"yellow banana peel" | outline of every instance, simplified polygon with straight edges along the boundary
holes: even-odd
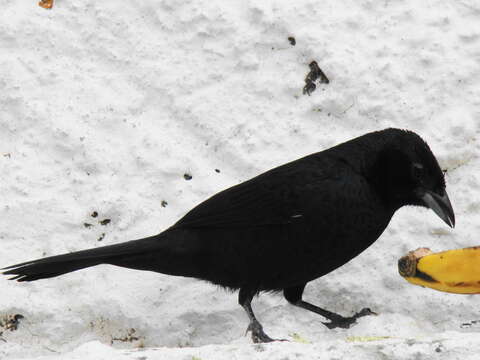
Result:
[[[428,248],[420,248],[414,251],[410,251],[407,255],[399,259],[398,264],[398,268],[400,275],[413,284],[431,288],[440,291],[461,294],[480,294],[480,246],[445,251],[444,252],[434,253]]]

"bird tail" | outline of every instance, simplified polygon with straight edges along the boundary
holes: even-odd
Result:
[[[20,282],[50,278],[85,268],[101,264],[112,264],[122,266],[126,258],[148,256],[156,251],[162,246],[161,235],[162,234],[138,240],[129,241],[123,243],[91,249],[60,255],[24,262],[1,269],[4,275],[14,275],[10,280],[16,280]],[[123,266],[134,268],[126,264]]]

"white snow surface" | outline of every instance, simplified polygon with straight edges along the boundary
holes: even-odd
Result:
[[[134,359],[138,360],[295,359],[480,359],[480,337],[479,297],[448,294],[412,286],[397,274],[397,260],[409,250],[428,246],[434,251],[479,245],[480,215],[480,2],[473,0],[445,1],[338,0],[254,1],[198,0],[170,1],[57,0],[52,10],[41,9],[34,0],[0,1],[0,16],[0,266],[57,254],[126,241],[155,234],[167,228],[194,206],[214,193],[289,161],[371,131],[393,126],[417,131],[429,144],[446,173],[447,189],[456,213],[457,227],[452,231],[428,209],[401,208],[377,242],[348,264],[308,285],[304,299],[346,316],[367,306],[379,314],[361,319],[350,330],[326,329],[320,316],[288,305],[281,295],[263,294],[252,302],[255,312],[270,336],[291,341],[257,345],[244,335],[248,320],[235,295],[198,280],[100,265],[53,279],[21,284],[0,279],[0,315],[24,314],[16,331],[4,331],[0,338],[0,359]],[[315,60],[330,79],[309,96],[301,94],[311,60]],[[286,39],[295,36],[295,47]],[[112,219],[106,226],[98,221]]]

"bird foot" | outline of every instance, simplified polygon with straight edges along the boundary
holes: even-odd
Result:
[[[372,311],[368,308],[363,308],[363,309],[352,316],[350,317],[344,317],[340,315],[337,316],[339,317],[332,317],[330,318],[330,322],[324,322],[322,323],[330,329],[339,328],[347,329],[354,324],[355,324],[357,319],[364,316],[372,315],[376,315],[378,314]]]
[[[257,321],[258,322],[251,322],[248,327],[246,331],[245,336],[250,330],[251,334],[252,340],[255,343],[266,343],[276,341],[288,341],[284,339],[273,339],[268,336],[263,330],[263,328],[261,324]]]

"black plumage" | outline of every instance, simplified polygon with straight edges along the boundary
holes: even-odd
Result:
[[[289,302],[322,315],[330,320],[328,327],[348,327],[360,316],[371,313],[367,308],[349,318],[329,312],[302,300],[302,293],[307,283],[336,269],[362,252],[382,234],[396,210],[405,205],[417,205],[431,208],[450,226],[454,226],[454,214],[446,193],[443,173],[427,144],[413,132],[396,129],[387,129],[382,131],[372,132],[321,152],[313,154],[273,169],[249,180],[218,193],[194,208],[170,228],[159,234],[148,238],[31,261],[7,267],[4,273],[19,281],[31,281],[55,276],[99,264],[110,264],[129,268],[197,278],[232,289],[239,289],[239,301],[248,313],[253,341],[271,341],[254,315],[250,304],[254,295],[262,291],[282,291]]]

